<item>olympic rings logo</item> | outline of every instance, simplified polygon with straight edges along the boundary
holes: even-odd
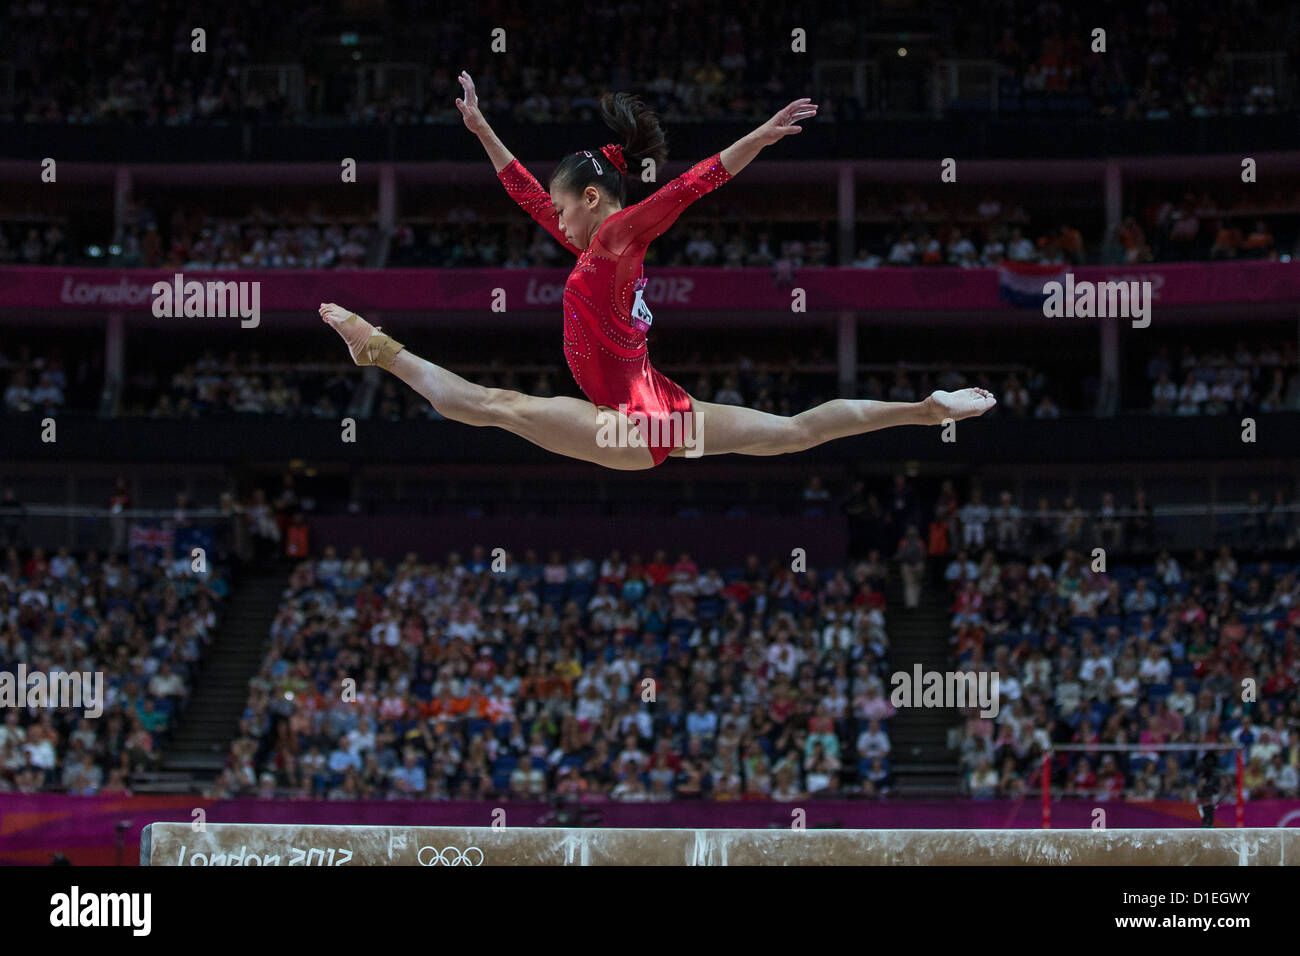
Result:
[[[417,860],[421,866],[456,866],[460,865],[471,866],[478,866],[483,864],[485,857],[483,852],[480,848],[472,846],[463,851],[455,847],[447,847],[441,850],[434,846],[421,846],[417,854]],[[471,860],[471,853],[478,853],[477,863]],[[426,862],[425,851],[431,851],[430,859]]]

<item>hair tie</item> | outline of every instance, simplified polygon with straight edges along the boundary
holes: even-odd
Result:
[[[628,169],[624,155],[622,146],[615,143],[609,143],[602,147],[601,151],[620,174],[626,174]]]

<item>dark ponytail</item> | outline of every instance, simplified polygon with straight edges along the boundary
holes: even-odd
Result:
[[[613,141],[622,147],[627,169],[627,174],[620,173],[600,150],[600,146],[568,155],[557,166],[553,178],[566,192],[581,193],[589,185],[597,186],[626,205],[626,178],[640,177],[645,159],[653,160],[657,180],[660,169],[667,160],[668,150],[666,137],[654,112],[636,94],[605,92],[600,98],[598,106],[602,120],[615,133]]]

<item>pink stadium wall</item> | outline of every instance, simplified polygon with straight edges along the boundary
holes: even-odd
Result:
[[[129,866],[138,863],[140,830],[152,821],[192,822],[194,809],[203,809],[208,822],[450,826],[489,826],[498,807],[505,811],[505,825],[537,826],[551,809],[544,804],[480,802],[218,800],[183,796],[75,797],[52,795],[1,795],[0,800],[0,864],[48,864],[53,853],[61,852],[78,865],[113,865],[118,859],[114,825],[127,820],[120,860]],[[1035,799],[1022,801],[864,802],[806,800],[790,804],[776,802],[623,804],[606,801],[587,805],[602,815],[598,825],[607,827],[760,828],[790,827],[796,807],[805,811],[807,828],[939,829],[944,828],[1039,828],[1041,808]],[[1193,805],[1179,802],[1126,803],[1062,800],[1053,804],[1053,827],[1059,829],[1091,827],[1095,808],[1105,809],[1107,828],[1197,827],[1200,821]],[[1247,802],[1244,822],[1247,827],[1300,826],[1300,800]],[[1219,824],[1230,826],[1235,816],[1230,805],[1219,809]]]

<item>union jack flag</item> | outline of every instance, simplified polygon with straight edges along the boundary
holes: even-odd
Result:
[[[161,550],[165,553],[169,553],[173,550],[175,541],[175,532],[173,528],[133,524],[130,529],[129,538],[129,545],[132,550],[138,547]]]

